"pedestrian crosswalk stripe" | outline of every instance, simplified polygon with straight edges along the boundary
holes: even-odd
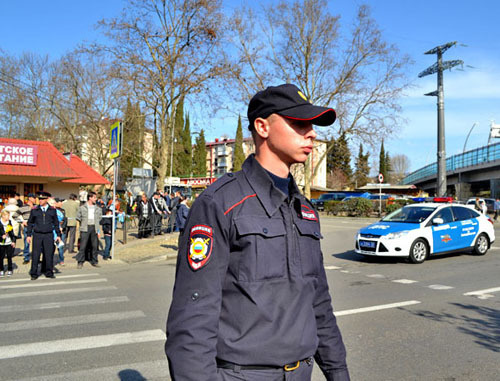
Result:
[[[334,270],[341,269],[341,267],[329,265],[330,266],[325,266],[325,269],[330,270]]]
[[[349,315],[354,314],[368,312],[377,311],[381,310],[401,307],[418,304],[422,302],[418,301],[412,300],[414,301],[409,301],[380,305],[355,309],[340,311],[334,312],[334,315],[338,317],[339,316]]]
[[[8,323],[0,323],[0,331],[3,332],[25,330],[56,327],[65,326],[87,324],[101,322],[118,321],[136,318],[141,318],[146,316],[140,309],[135,311],[126,311],[110,313],[96,314],[72,316],[60,318],[39,319],[35,320],[19,321]]]
[[[24,305],[14,305],[0,306],[0,312],[15,312],[35,310],[41,310],[63,308],[98,304],[115,303],[124,302],[128,302],[129,298],[126,296],[120,296],[116,297],[111,297],[91,299],[72,301],[60,302],[44,303]]]
[[[18,381],[57,381],[80,380],[167,380],[171,380],[168,376],[168,363],[166,358],[161,360],[138,363],[126,363],[122,365],[117,365],[105,367],[88,369],[65,373],[32,377],[33,378],[18,379]]]
[[[76,288],[60,289],[50,290],[34,291],[14,293],[4,294],[0,294],[0,300],[5,299],[9,299],[21,297],[41,296],[54,295],[60,295],[72,293],[87,292],[91,292],[96,291],[96,292],[108,290],[115,290],[118,288],[115,286],[107,286],[105,287],[86,287]]]
[[[385,278],[385,276],[381,274],[371,274],[366,276],[372,278],[376,278],[380,279]]]
[[[56,275],[58,280],[59,279],[80,278],[82,277],[97,276],[101,274],[95,273],[87,273],[89,274],[85,274],[63,275]],[[4,279],[0,281],[2,284],[5,283],[10,283],[14,282],[16,283],[21,282],[25,282],[29,283],[31,282],[30,278],[15,278],[13,279]],[[53,279],[49,278],[41,277],[36,281],[53,281]]]
[[[406,279],[395,279],[397,280],[393,280],[391,281],[395,283],[408,284],[417,283],[418,281]]]
[[[106,277],[101,279],[87,279],[83,280],[65,281],[42,282],[38,283],[38,281],[26,284],[10,285],[0,286],[0,289],[4,289],[25,288],[34,288],[52,286],[64,285],[73,284],[96,283],[107,282]]]
[[[436,290],[447,290],[455,288],[451,286],[450,286],[435,284],[437,285],[433,285],[427,286],[430,288]]]
[[[480,299],[487,299],[492,298],[495,296],[490,294],[493,293],[500,291],[500,287],[494,287],[496,288],[492,288],[480,290],[469,292],[462,294],[465,296],[475,296],[479,298]]]
[[[47,354],[107,347],[118,345],[130,344],[157,341],[164,341],[166,338],[165,333],[159,329],[142,331],[83,337],[32,343],[26,343],[15,345],[9,345],[0,347],[0,359],[6,359]]]

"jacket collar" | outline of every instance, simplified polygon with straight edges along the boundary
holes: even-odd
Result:
[[[266,171],[255,158],[255,154],[251,154],[245,161],[242,166],[242,170],[250,185],[269,216],[273,216],[283,202],[287,199],[286,195],[275,187],[273,181]],[[294,200],[300,196],[300,192],[292,176],[289,187],[289,194],[290,200]]]

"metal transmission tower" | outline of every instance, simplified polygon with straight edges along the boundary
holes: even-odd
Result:
[[[437,62],[425,70],[418,74],[419,78],[432,74],[437,73],[437,90],[426,94],[426,96],[437,96],[438,126],[437,159],[437,165],[438,169],[437,178],[437,187],[436,191],[438,198],[446,195],[447,186],[446,179],[446,165],[444,117],[444,101],[443,78],[443,70],[450,69],[458,65],[463,65],[463,60],[442,61],[442,54],[451,47],[458,43],[455,41],[438,46],[424,53],[425,54],[437,54]]]

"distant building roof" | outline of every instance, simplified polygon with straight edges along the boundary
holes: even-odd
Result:
[[[414,185],[410,184],[411,185],[400,185],[382,184],[381,188],[385,189],[398,190],[405,190],[416,189],[418,188]],[[357,190],[377,190],[381,187],[377,184],[369,184],[371,185],[366,185],[362,187],[357,188]]]
[[[75,155],[70,153],[68,162],[72,169],[78,174],[78,178],[66,179],[61,182],[68,183],[86,184],[99,185],[105,185],[110,183],[107,180],[92,168],[85,163],[82,159]]]
[[[9,176],[47,177],[45,178],[63,179],[79,177],[78,175],[71,167],[63,155],[58,151],[54,145],[49,142],[15,139],[0,138],[0,144],[6,144],[32,146],[36,146],[38,151],[36,156],[36,165],[21,165],[0,163],[0,175]]]
[[[25,165],[12,162],[8,164],[3,160],[0,164],[0,175],[5,176],[34,177],[40,177],[55,180],[61,180],[68,183],[89,184],[109,184],[109,182],[84,162],[77,156],[70,153],[67,159],[51,142],[15,139],[0,138],[0,145],[9,146],[27,146],[36,147],[36,157],[33,165]]]

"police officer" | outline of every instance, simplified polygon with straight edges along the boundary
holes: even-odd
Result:
[[[48,205],[48,198],[51,196],[49,192],[38,192],[39,204],[31,210],[27,228],[27,241],[30,245],[33,238],[32,260],[30,273],[32,281],[38,279],[38,265],[41,253],[43,250],[43,258],[42,267],[47,278],[55,278],[53,271],[54,237],[54,231],[57,235],[56,242],[61,241],[61,232],[59,226],[56,209]]]
[[[180,241],[173,298],[168,317],[166,349],[171,377],[176,380],[204,380],[247,380],[251,381],[282,380],[310,380],[314,359],[329,381],[349,381],[344,344],[333,313],[320,245],[321,236],[319,218],[311,203],[299,191],[289,169],[293,163],[304,163],[311,152],[316,135],[312,124],[323,126],[332,124],[336,117],[335,110],[312,105],[296,86],[287,84],[268,88],[256,94],[250,102],[248,110],[249,125],[256,147],[256,154],[247,158],[241,171],[224,175],[201,194],[193,205]]]

